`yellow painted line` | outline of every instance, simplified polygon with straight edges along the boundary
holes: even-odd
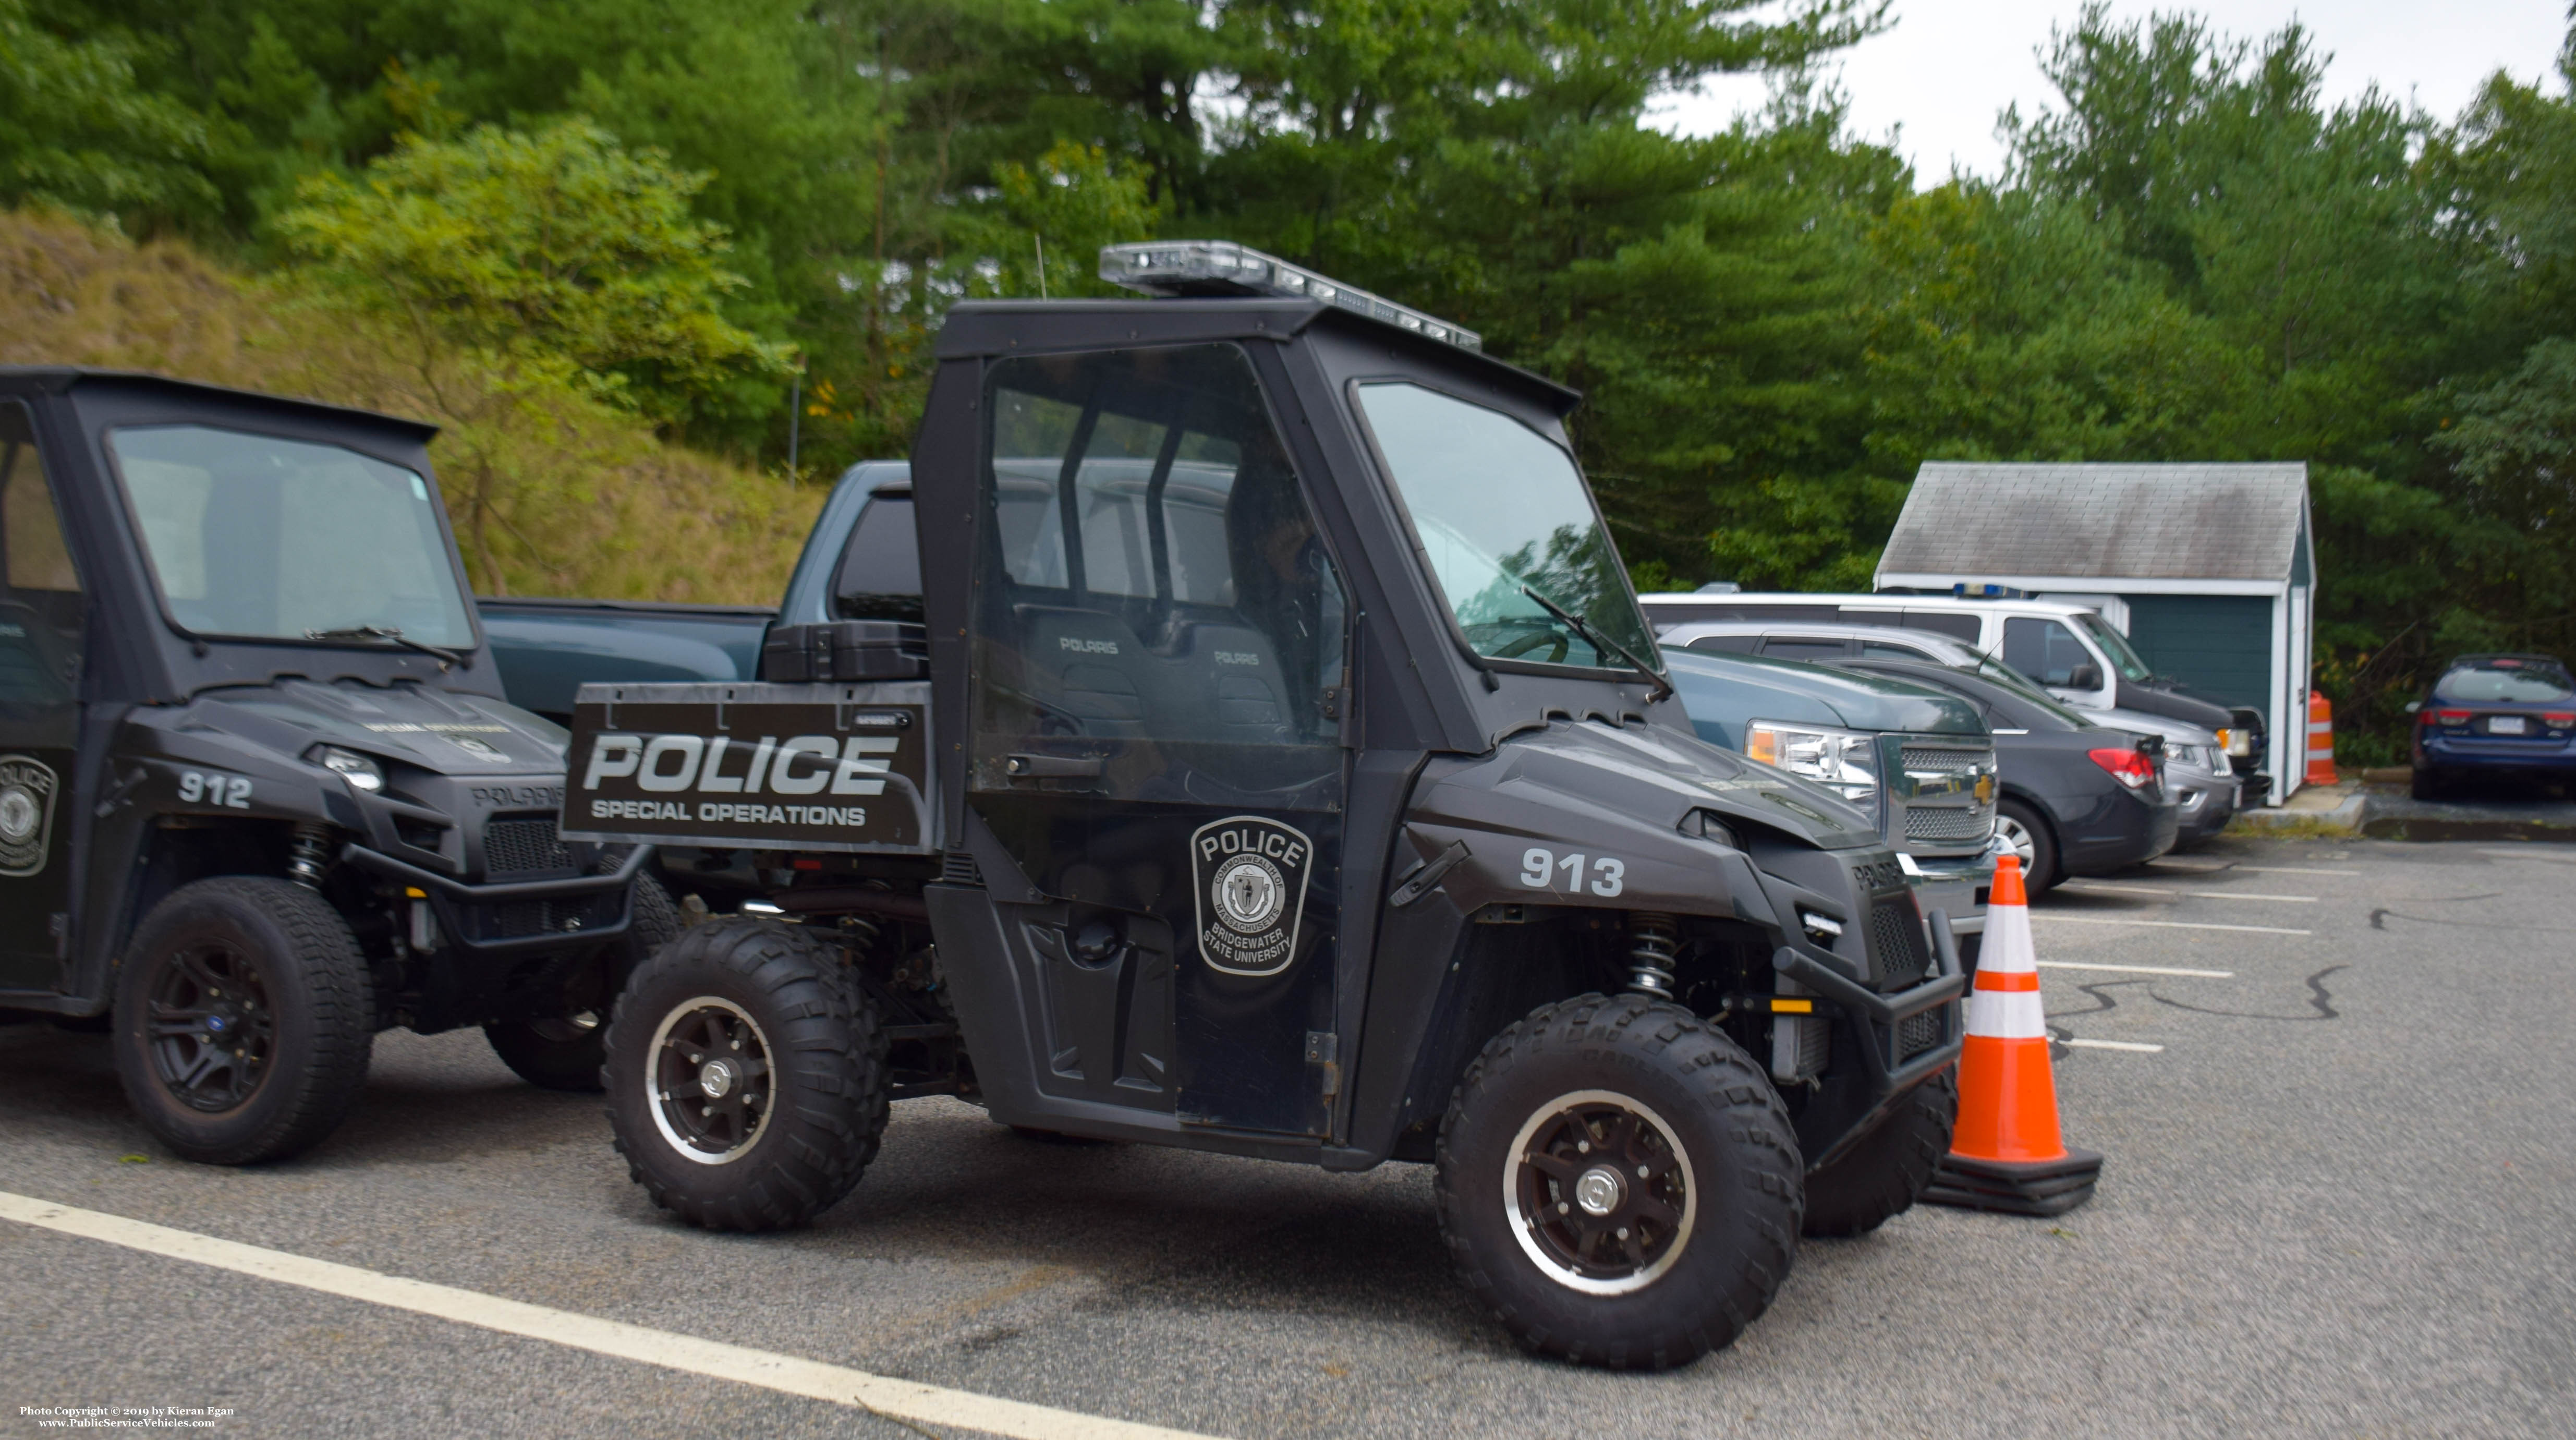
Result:
[[[390,1308],[658,1367],[833,1403],[911,1424],[953,1426],[1024,1440],[1207,1440],[1184,1432],[909,1382],[786,1355],[731,1345],[328,1262],[0,1191],[0,1219]]]

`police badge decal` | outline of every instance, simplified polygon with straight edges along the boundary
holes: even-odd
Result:
[[[0,876],[19,877],[37,874],[46,864],[51,821],[58,784],[56,773],[41,762],[25,755],[0,756]]]
[[[1275,975],[1292,964],[1314,850],[1307,835],[1287,825],[1256,816],[1235,816],[1205,825],[1192,834],[1191,846],[1199,951],[1210,967],[1229,974],[1257,976]]]

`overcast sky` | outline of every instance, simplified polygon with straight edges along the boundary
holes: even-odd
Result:
[[[2081,0],[1895,0],[1893,29],[1846,51],[1835,61],[1851,100],[1851,125],[1863,138],[1882,139],[1894,130],[1922,185],[1940,184],[1956,166],[1992,177],[2003,159],[1994,124],[2004,107],[2018,101],[2026,117],[2058,98],[2040,73],[2035,52],[2048,41],[2052,25],[2072,28]],[[2527,82],[2547,76],[2567,24],[2567,0],[2338,0],[2300,5],[2286,0],[2219,0],[2194,6],[2111,0],[2113,17],[2127,21],[2159,9],[2196,8],[2225,34],[2259,39],[2295,17],[2305,21],[2319,50],[2333,55],[2324,82],[2330,100],[2354,95],[2372,83],[2447,120],[2455,117],[2488,74],[2500,68]],[[1759,109],[1765,94],[1760,77],[1727,77],[1699,95],[1674,97],[1656,110],[1656,123],[1682,134],[1723,130],[1740,110]]]

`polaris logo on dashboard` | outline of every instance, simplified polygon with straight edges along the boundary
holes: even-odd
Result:
[[[1121,653],[1118,643],[1113,640],[1083,639],[1069,636],[1059,637],[1059,646],[1062,650],[1087,654],[1116,655]]]

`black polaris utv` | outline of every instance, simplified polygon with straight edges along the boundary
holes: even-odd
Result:
[[[432,428],[376,415],[144,376],[53,368],[0,368],[0,1011],[111,1019],[115,1060],[129,1099],[155,1134],[190,1159],[235,1164],[290,1155],[328,1134],[359,1092],[375,1031],[399,1024],[425,1032],[482,1023],[503,1060],[540,1085],[596,1089],[605,1003],[632,963],[678,929],[670,898],[642,871],[651,851],[559,840],[564,731],[502,701],[425,455]]]
[[[706,847],[711,868],[748,849],[769,893],[685,934],[636,971],[615,1006],[606,1068],[617,1143],[657,1202],[702,1226],[754,1230],[803,1222],[850,1191],[875,1152],[892,1098],[958,1094],[1014,1127],[1360,1170],[1390,1159],[1437,1163],[1442,1221],[1462,1279],[1531,1347],[1616,1367],[1679,1365],[1728,1342],[1771,1301],[1805,1233],[1856,1234],[1911,1204],[1948,1143],[1961,978],[1945,924],[1927,923],[1870,820],[1826,790],[1700,742],[1673,692],[1562,428],[1575,394],[1477,353],[1472,335],[1233,245],[1177,242],[1104,251],[1103,274],[1181,299],[959,305],[948,318],[912,468],[925,625],[874,615],[771,631],[761,682],[584,686],[576,704],[565,833]]]

